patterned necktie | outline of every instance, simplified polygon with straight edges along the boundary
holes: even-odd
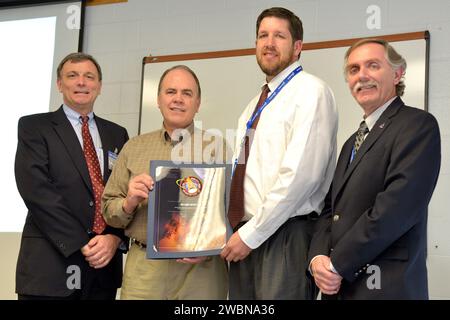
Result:
[[[246,135],[244,144],[242,145],[237,163],[234,172],[231,183],[230,192],[230,198],[228,214],[229,222],[233,229],[237,226],[244,216],[244,182],[246,167],[250,149],[250,143],[248,135]],[[252,119],[266,99],[270,90],[267,83],[263,88],[258,102],[253,113]],[[254,131],[259,121],[259,115],[254,121],[251,127]]]
[[[365,121],[363,120],[360,124],[359,128],[356,134],[356,137],[354,145],[354,154],[356,154],[359,149],[364,141],[365,134],[366,135],[369,131],[369,130]]]
[[[102,176],[99,162],[95,148],[93,142],[89,129],[88,124],[89,116],[81,116],[82,124],[82,131],[83,147],[84,155],[88,169],[94,194],[95,206],[95,213],[93,225],[93,230],[96,234],[100,234],[105,230],[106,224],[103,218],[101,211],[101,198],[104,188]]]

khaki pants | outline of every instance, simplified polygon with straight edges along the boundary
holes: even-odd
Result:
[[[215,256],[210,260],[194,265],[180,263],[170,259],[165,260],[152,260],[146,259],[146,251],[134,244],[132,244],[127,257],[121,292],[121,300],[128,300],[163,299],[176,300],[199,299],[226,299],[228,288],[228,276],[225,262],[219,256]]]

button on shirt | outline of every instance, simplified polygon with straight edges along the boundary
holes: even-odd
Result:
[[[271,103],[262,112],[253,140],[249,156],[244,184],[245,202],[245,215],[243,220],[249,221],[238,230],[241,239],[251,248],[256,248],[267,239],[285,222],[291,217],[308,214],[313,211],[320,212],[323,207],[323,201],[331,182],[335,166],[336,152],[337,112],[333,94],[327,85],[315,76],[302,71],[290,80]],[[240,143],[246,131],[246,124],[250,117],[259,98],[259,93],[248,105],[239,118],[234,157],[238,157]],[[289,73],[300,65],[296,61],[268,83],[271,94]]]
[[[226,153],[226,144],[218,137],[214,138],[219,144],[212,148],[210,144],[213,138],[210,134],[195,127],[193,123],[186,128],[185,137],[171,135],[163,128],[159,130],[133,137],[125,144],[118,157],[112,173],[105,187],[102,200],[104,216],[108,224],[114,227],[125,229],[125,234],[129,237],[146,244],[147,238],[148,200],[144,200],[136,208],[134,214],[130,215],[123,211],[123,202],[126,196],[130,179],[142,173],[149,173],[149,164],[151,160],[167,160],[178,161],[182,159],[185,163],[199,163],[203,162],[210,163],[223,163],[223,157]],[[224,149],[221,155],[216,153],[215,149],[219,153],[218,145]]]
[[[94,145],[96,151],[100,166],[102,176],[104,176],[104,161],[102,145],[100,137],[96,123],[94,119],[94,114],[92,112],[87,115],[89,118],[88,122],[90,134],[91,134]],[[63,105],[63,109],[67,117],[71,124],[74,129],[81,146],[83,149],[82,128],[82,123],[80,117],[81,115],[72,109],[65,105]]]

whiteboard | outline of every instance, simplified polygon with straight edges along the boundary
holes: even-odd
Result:
[[[265,77],[257,64],[253,49],[242,49],[219,52],[155,57],[144,57],[143,65],[140,120],[139,127],[139,133],[149,132],[161,128],[162,124],[162,117],[157,106],[157,88],[160,77],[165,70],[175,65],[184,64],[191,68],[198,76],[202,91],[202,96],[200,109],[195,119],[196,125],[204,129],[209,129],[213,128],[221,130],[232,146],[234,142],[234,131],[237,125],[237,121],[241,113],[250,100],[259,93]],[[339,125],[337,139],[338,151],[348,138],[358,127],[364,113],[351,95],[344,77],[343,66],[345,52],[351,44],[360,39],[351,39],[304,44],[300,59],[300,63],[306,71],[324,80],[331,88],[334,93],[339,114]],[[428,32],[421,32],[383,36],[378,37],[388,40],[392,45],[407,60],[407,68],[405,78],[406,90],[402,98],[406,104],[426,110],[427,106],[428,70],[428,58],[429,42]]]

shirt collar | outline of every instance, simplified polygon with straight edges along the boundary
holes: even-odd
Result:
[[[161,139],[166,143],[172,143],[170,144],[175,145],[178,143],[182,142],[185,135],[188,133],[191,135],[194,133],[195,126],[194,124],[194,120],[190,125],[183,129],[179,130],[175,130],[172,134],[172,136],[170,136],[169,132],[165,129],[164,124],[161,130]]]
[[[397,96],[395,96],[389,100],[384,104],[380,107],[378,108],[368,116],[364,119],[368,127],[369,131],[371,131],[373,127],[382,114],[388,107]]]
[[[80,118],[81,114],[80,114],[71,108],[64,104],[63,105],[63,109],[66,115],[69,120],[73,125],[80,124],[81,122]],[[94,114],[95,113],[91,112],[86,115],[89,117],[88,123],[91,124],[94,120]]]
[[[269,83],[265,82],[261,87],[261,88],[267,83],[269,87],[271,93],[275,90],[286,77],[295,69],[300,66],[300,61],[296,61],[287,67],[272,79]]]

